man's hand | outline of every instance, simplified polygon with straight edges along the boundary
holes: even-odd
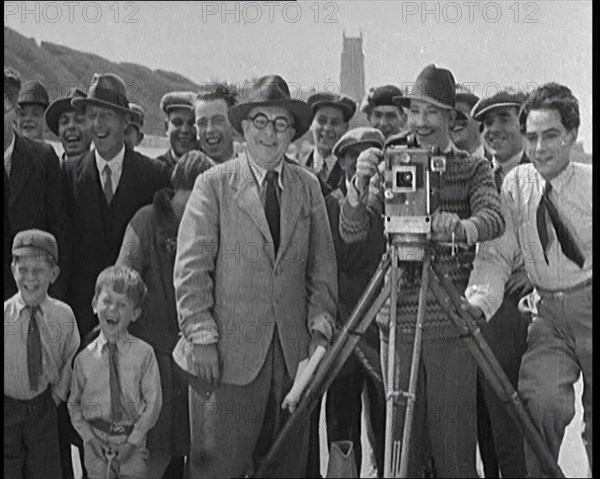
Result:
[[[520,298],[532,292],[533,288],[525,269],[519,269],[512,273],[508,280],[506,284],[506,292],[511,295],[516,296]]]
[[[195,344],[193,347],[193,356],[192,361],[195,367],[196,374],[200,379],[209,384],[217,384],[220,378],[219,361],[218,349],[216,344],[202,345]]]
[[[125,443],[118,445],[117,448],[118,453],[117,458],[121,464],[127,461],[132,455],[135,450],[136,446],[129,442],[125,442]]]
[[[486,324],[486,320],[485,315],[481,309],[477,306],[473,305],[465,298],[461,296],[461,310],[469,314],[469,315],[475,322],[479,326]],[[455,316],[455,320],[462,322],[460,319]],[[452,316],[457,314],[453,309]]]
[[[313,330],[311,335],[311,339],[309,345],[309,358],[311,357],[318,346],[321,345],[327,350],[329,343],[326,337],[319,331]]]
[[[104,458],[104,444],[99,438],[95,437],[93,437],[89,442],[89,444],[93,452],[96,456],[100,458]]]
[[[431,227],[433,240],[446,242],[452,241],[452,233],[455,233],[455,241],[459,242],[466,241],[466,231],[460,219],[457,214],[447,212],[437,211],[432,214],[432,223]]]
[[[361,152],[357,158],[356,171],[356,181],[355,185],[360,193],[368,189],[370,180],[378,171],[378,166],[381,161],[383,153],[381,149],[371,147]]]

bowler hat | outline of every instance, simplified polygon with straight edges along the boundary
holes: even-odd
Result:
[[[311,108],[314,116],[320,107],[328,106],[340,109],[343,113],[345,122],[348,122],[354,114],[356,110],[356,102],[350,97],[344,94],[338,94],[327,92],[320,92],[312,95],[307,99],[307,103]]]
[[[397,106],[393,101],[394,97],[402,97],[402,91],[397,87],[393,85],[386,85],[376,88],[371,88],[369,92],[365,96],[360,107],[361,112],[369,114],[373,107],[381,106]]]
[[[338,140],[333,149],[333,154],[337,157],[342,156],[349,147],[357,145],[367,145],[375,147],[382,148],[385,142],[385,138],[382,132],[377,129],[369,127],[358,127],[348,131]]]
[[[110,108],[122,113],[127,113],[131,114],[129,107],[129,102],[126,95],[126,87],[125,83],[118,75],[110,73],[104,74],[94,74],[89,87],[87,96],[82,98],[80,97],[73,98],[71,102],[74,108],[82,113],[87,105],[93,105]]]
[[[174,91],[166,94],[162,97],[160,103],[160,107],[167,115],[174,109],[178,108],[182,108],[192,110],[194,109],[194,103],[196,95],[194,92],[188,91]]]
[[[230,108],[229,113],[229,119],[234,129],[243,134],[241,122],[253,108],[262,106],[267,107],[280,107],[288,110],[293,117],[295,122],[294,126],[296,133],[292,141],[302,136],[309,128],[312,121],[312,111],[310,106],[306,102],[291,98],[290,92],[287,84],[283,78],[277,75],[268,75],[262,77],[256,82],[248,86],[242,93],[241,98],[242,102],[237,104]]]
[[[486,112],[496,108],[505,107],[516,107],[518,110],[526,98],[526,94],[522,92],[512,92],[508,90],[503,90],[489,97],[482,98],[472,107],[471,114],[474,119],[479,121],[483,121]]]
[[[410,99],[419,100],[427,102],[437,107],[456,111],[458,117],[465,120],[467,119],[463,113],[455,109],[456,97],[456,84],[453,75],[449,70],[436,67],[433,63],[424,68],[417,78],[412,93],[402,97],[395,97],[393,100],[396,105],[407,108],[410,108]]]
[[[54,236],[48,232],[36,229],[29,229],[17,233],[13,241],[12,250],[12,255],[17,257],[24,256],[40,255],[41,253],[45,253],[51,256],[54,261],[58,263],[58,249],[57,242]]]
[[[44,109],[48,107],[49,103],[49,98],[48,93],[44,85],[38,81],[25,81],[22,86],[19,97],[18,104],[22,106],[29,104],[36,104],[42,106]]]
[[[135,103],[129,103],[129,108],[132,113],[131,118],[131,122],[135,125],[140,129],[143,127],[145,115],[144,109],[139,104]]]
[[[61,115],[66,112],[71,111],[75,111],[75,108],[71,105],[71,101],[73,98],[86,96],[85,92],[78,89],[74,88],[64,97],[56,100],[50,104],[45,113],[45,120],[48,127],[54,134],[58,136],[58,123]]]

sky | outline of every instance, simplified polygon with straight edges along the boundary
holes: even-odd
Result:
[[[269,73],[278,73],[290,83],[323,90],[338,84],[343,35],[356,36],[362,33],[367,87],[391,83],[399,85],[413,83],[421,69],[431,62],[451,70],[457,82],[464,83],[478,95],[492,94],[500,88],[510,86],[525,91],[550,80],[568,85],[580,101],[582,119],[579,137],[588,153],[592,151],[592,1],[577,0],[499,1],[312,1],[296,2],[92,2],[78,1],[56,2],[4,2],[5,25],[26,36],[97,54],[113,61],[139,63],[150,68],[177,72],[197,83],[214,80],[225,80],[236,83]]]

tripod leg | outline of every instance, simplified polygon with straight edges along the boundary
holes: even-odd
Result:
[[[426,298],[429,280],[429,273],[430,269],[431,255],[426,253],[424,260],[419,297],[418,310],[415,330],[415,334],[410,373],[408,392],[405,393],[406,399],[406,405],[404,427],[403,431],[399,475],[400,478],[408,477],[408,463],[411,435],[414,413],[413,409],[415,404],[422,345],[422,327],[426,306]]]
[[[334,380],[363,334],[375,318],[377,313],[389,297],[391,288],[389,284],[384,284],[385,275],[389,268],[390,262],[389,257],[384,257],[379,267],[344,327],[321,361],[313,377],[303,393],[296,409],[290,416],[279,432],[273,444],[260,464],[253,477],[268,477],[272,472],[273,466],[278,459],[282,447],[298,427],[302,425],[321,398],[323,394]],[[373,302],[372,299],[380,288],[382,290]]]
[[[545,468],[554,477],[564,477],[562,470],[550,453],[539,432],[535,427],[526,409],[482,335],[479,329],[471,317],[461,308],[460,297],[454,286],[449,279],[439,272],[437,267],[433,265],[432,278],[430,287],[438,302],[455,325],[459,331],[461,336],[493,390],[505,405],[508,411]]]

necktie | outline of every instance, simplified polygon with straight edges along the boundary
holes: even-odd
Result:
[[[495,182],[498,192],[502,191],[501,190],[504,178],[501,166],[497,166],[494,170],[494,178]]]
[[[27,339],[27,354],[28,372],[30,387],[33,391],[38,391],[40,379],[42,372],[42,351],[40,329],[36,317],[35,318],[36,312],[41,312],[39,306],[26,308],[30,311],[30,318]]]
[[[327,163],[324,161],[321,169],[319,173],[318,174],[319,178],[325,183],[327,182],[328,176],[328,171],[329,169]]]
[[[108,164],[104,168],[104,175],[105,177],[103,189],[104,190],[104,194],[108,204],[110,205],[113,196],[112,175],[112,171]]]
[[[557,238],[562,250],[566,257],[582,268],[584,263],[584,257],[571,234],[560,218],[558,212],[549,195],[552,190],[551,184],[547,181],[538,207],[536,216],[538,232],[543,250],[546,263],[549,264],[547,256],[548,236],[548,232],[545,212],[547,211],[556,232]]]
[[[266,193],[265,210],[266,217],[274,244],[275,254],[277,254],[280,238],[280,207],[276,189],[277,185],[278,173],[275,171],[268,171],[266,175],[267,187]]]
[[[108,342],[107,346],[109,353],[109,381],[111,404],[111,422],[116,423],[123,419],[122,417],[121,404],[121,389],[119,380],[117,346],[115,342]]]

